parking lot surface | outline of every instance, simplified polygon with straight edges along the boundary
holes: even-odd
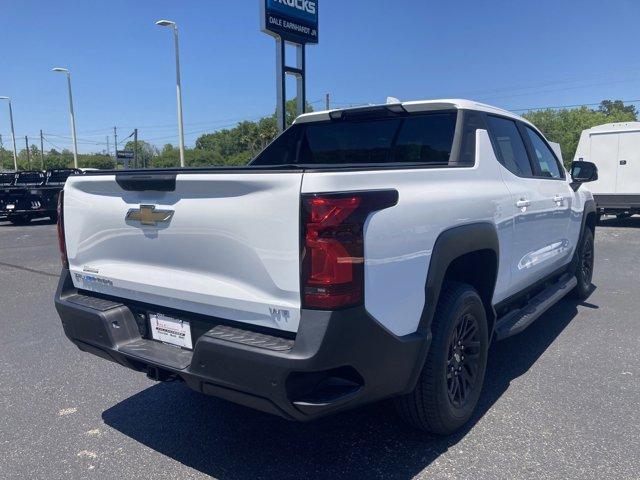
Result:
[[[180,383],[156,384],[141,374],[81,352],[65,338],[52,302],[60,267],[54,226],[39,221],[23,228],[0,222],[0,479],[148,478],[173,479],[216,477],[222,479],[272,478],[314,478],[545,479],[640,479],[640,216],[622,221],[606,219],[596,232],[595,290],[585,303],[563,300],[523,333],[492,346],[486,381],[478,412],[466,430],[450,438],[435,438],[402,426],[387,402],[306,424],[293,423],[190,391]]]

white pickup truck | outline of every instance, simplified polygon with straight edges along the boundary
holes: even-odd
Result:
[[[400,415],[414,426],[440,434],[452,433],[469,419],[481,393],[489,343],[520,332],[569,291],[582,298],[590,292],[594,253],[595,206],[591,194],[580,184],[598,178],[593,163],[575,162],[571,179],[544,138],[531,123],[506,111],[467,100],[437,100],[399,103],[305,114],[245,167],[146,171],[94,172],[68,178],[61,200],[59,230],[63,268],[55,301],[66,335],[82,350],[148,374],[156,380],[181,380],[196,390],[291,419],[307,420],[382,399],[395,397]]]

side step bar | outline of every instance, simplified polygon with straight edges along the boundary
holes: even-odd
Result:
[[[498,320],[495,330],[496,340],[500,340],[519,333],[531,324],[553,305],[566,295],[577,285],[577,281],[576,277],[570,274],[565,274],[559,279],[557,283],[553,284],[531,299],[528,304],[521,308],[510,312]]]

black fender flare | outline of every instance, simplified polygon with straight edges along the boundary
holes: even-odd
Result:
[[[581,225],[580,235],[582,235],[584,231],[586,225],[586,221],[589,214],[593,213],[597,215],[597,210],[595,200],[591,199],[585,201]]]
[[[574,250],[574,254],[571,261],[570,266],[570,271],[572,272],[576,270],[578,259],[578,249],[580,244],[581,244],[584,233],[587,226],[587,219],[590,214],[593,214],[597,216],[597,209],[595,201],[596,200],[590,199],[585,202],[582,217],[580,231],[577,243]]]
[[[415,386],[425,361],[428,351],[431,346],[431,325],[446,273],[452,262],[463,255],[482,250],[489,250],[494,252],[498,263],[499,261],[499,242],[496,226],[489,222],[479,222],[450,228],[440,233],[435,242],[431,254],[425,286],[425,303],[418,326],[417,333],[427,339],[424,343],[411,376],[411,380],[407,388],[407,392],[412,390]],[[484,306],[488,316],[492,315],[492,323],[495,324],[495,311],[492,304]],[[492,298],[495,285],[499,264],[496,263],[496,273],[493,283],[490,288]]]
[[[498,263],[499,261],[499,241],[496,226],[489,222],[479,222],[450,228],[444,231],[437,238],[432,251],[425,287],[425,303],[419,324],[418,331],[429,332],[446,272],[453,261],[463,255],[482,250],[489,250],[494,252]],[[499,265],[496,265],[496,277],[490,286],[491,298],[494,290]],[[487,305],[488,313],[493,315],[495,321],[495,313],[492,305]]]

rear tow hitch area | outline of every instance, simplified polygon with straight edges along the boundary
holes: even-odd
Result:
[[[150,365],[147,368],[147,377],[154,381],[167,382],[177,381],[178,377],[175,373]]]

